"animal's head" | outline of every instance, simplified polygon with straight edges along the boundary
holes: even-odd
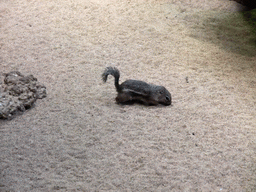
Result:
[[[163,86],[159,86],[158,90],[157,91],[158,102],[161,104],[166,105],[171,105],[172,101],[171,95],[169,91],[164,87]]]

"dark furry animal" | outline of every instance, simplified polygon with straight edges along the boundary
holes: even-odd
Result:
[[[103,73],[102,76],[103,81],[106,82],[107,80],[108,75],[110,75],[114,76],[115,80],[114,81],[116,89],[118,93],[116,100],[117,103],[121,103],[123,104],[131,102],[140,102],[146,105],[155,105],[160,104],[167,105],[171,105],[172,101],[171,95],[170,93],[165,87],[146,83],[147,82],[136,80],[127,80],[121,84],[119,84],[120,73],[118,69],[113,67],[107,67]]]

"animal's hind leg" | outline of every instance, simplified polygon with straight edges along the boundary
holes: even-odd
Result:
[[[118,93],[117,97],[116,98],[116,102],[119,103],[124,103],[132,100],[132,96],[128,93],[121,92],[123,93]]]

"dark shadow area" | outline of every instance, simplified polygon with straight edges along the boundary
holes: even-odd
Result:
[[[161,103],[157,105],[150,104],[146,104],[140,100],[130,100],[132,101],[121,102],[123,103],[118,103],[116,104],[123,105],[132,105],[136,104],[146,106],[159,106],[157,107],[161,106],[165,106],[163,107],[168,106],[172,106],[172,104],[170,105],[163,104]]]
[[[245,6],[249,9],[252,10],[250,9],[255,9],[256,7],[256,1],[254,0],[234,0],[237,2]]]
[[[244,19],[248,24],[251,28],[252,32],[256,38],[256,9],[251,9],[253,10],[247,11],[242,12]],[[256,44],[256,40],[254,43]]]
[[[256,29],[255,25],[256,21],[256,13],[255,9],[251,10],[247,10],[249,9],[239,12],[232,12],[214,11],[208,12],[198,13],[192,16],[185,18],[185,20],[189,21],[189,24],[192,28],[192,32],[191,37],[199,39],[203,41],[209,41],[212,43],[217,44],[222,48],[226,50],[251,57],[256,56]]]

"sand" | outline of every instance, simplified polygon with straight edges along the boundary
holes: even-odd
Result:
[[[176,191],[255,191],[256,187],[256,109],[256,54],[255,47],[250,44],[251,36],[243,21],[235,22],[241,8],[237,3],[227,0],[204,1],[200,0],[167,1],[161,0],[138,1],[115,0],[64,0],[0,0],[0,72],[20,71],[24,75],[31,74],[47,87],[47,97],[41,100],[37,100],[34,107],[10,120],[0,120],[0,163],[0,191]],[[115,66],[121,71],[120,83],[130,78],[165,86],[172,94],[173,106],[119,105],[115,103],[116,94],[112,76],[106,83],[102,82],[101,75],[106,66]],[[234,26],[243,30],[239,31]]]

